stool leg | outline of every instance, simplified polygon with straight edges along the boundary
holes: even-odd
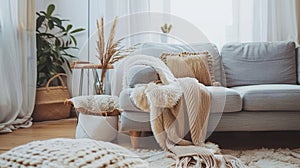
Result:
[[[80,78],[79,91],[79,96],[82,96],[82,92],[83,82],[83,70],[82,68],[80,74]]]
[[[130,132],[130,136],[132,148],[138,148],[139,144],[139,139],[142,135],[142,131],[130,131],[129,134]]]

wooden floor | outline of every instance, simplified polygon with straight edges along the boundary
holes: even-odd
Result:
[[[0,134],[0,153],[2,153],[12,148],[32,141],[37,140],[44,140],[54,138],[74,138],[75,136],[75,130],[77,121],[74,117],[73,119],[57,120],[58,121],[37,122],[32,124],[34,125],[30,128],[24,129],[19,129],[11,133],[4,134]]]
[[[281,132],[220,132],[214,133],[209,137],[209,141],[217,143],[223,149],[246,149],[266,147],[267,148],[300,148],[300,131],[292,132],[294,131],[285,131]],[[54,138],[75,138],[76,125],[77,121],[75,117],[72,119],[59,120],[55,121],[39,122],[33,123],[33,126],[31,128],[23,129],[19,129],[11,133],[4,134],[0,134],[0,153],[7,151],[15,147],[32,141],[39,140],[44,140]],[[130,139],[126,136],[124,134],[120,134],[116,143],[122,146],[130,146]],[[144,144],[150,144],[152,140],[155,143],[154,137],[148,141],[144,141]]]

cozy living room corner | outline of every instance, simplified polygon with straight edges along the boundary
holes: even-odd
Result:
[[[90,167],[128,167],[229,168],[300,168],[300,0],[193,0],[189,1],[171,0],[39,0],[2,0],[0,7],[0,144],[0,168],[35,167],[71,168]]]

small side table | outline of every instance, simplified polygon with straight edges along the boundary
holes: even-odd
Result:
[[[91,69],[93,74],[94,80],[94,86],[95,90],[99,90],[98,89],[97,83],[100,83],[99,77],[97,71],[97,69],[103,69],[103,68],[102,64],[94,64],[87,61],[73,61],[71,65],[71,69],[79,69],[81,70],[80,75],[79,93],[79,97],[80,96],[82,95],[83,79],[84,70],[88,70]],[[108,65],[106,69],[113,69],[113,65],[109,64]]]

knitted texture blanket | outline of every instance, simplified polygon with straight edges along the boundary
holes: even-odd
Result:
[[[210,94],[204,85],[200,83],[194,78],[175,78],[167,66],[159,59],[149,56],[136,55],[136,56],[127,57],[123,64],[129,67],[136,65],[147,65],[153,67],[159,75],[161,82],[160,84],[152,83],[140,85],[136,85],[132,94],[131,97],[135,104],[141,109],[145,111],[150,111],[150,121],[152,130],[155,138],[162,148],[171,152],[177,156],[176,167],[189,167],[193,166],[198,167],[210,167],[214,168],[221,167],[243,167],[243,165],[237,158],[230,156],[225,156],[218,154],[216,150],[211,149],[204,144],[210,108]],[[123,81],[123,87],[126,88],[126,82]],[[123,80],[127,79],[125,72]]]
[[[127,149],[123,147],[107,142],[91,140],[92,139],[66,139],[61,138],[57,139],[54,139],[42,141],[35,141],[15,148],[7,152],[0,155],[0,168],[15,167],[31,167],[54,168],[67,168],[82,167],[89,168],[102,167],[113,168],[118,167],[123,168],[132,167],[136,167],[140,168],[149,166],[147,162],[142,160],[138,156]]]

